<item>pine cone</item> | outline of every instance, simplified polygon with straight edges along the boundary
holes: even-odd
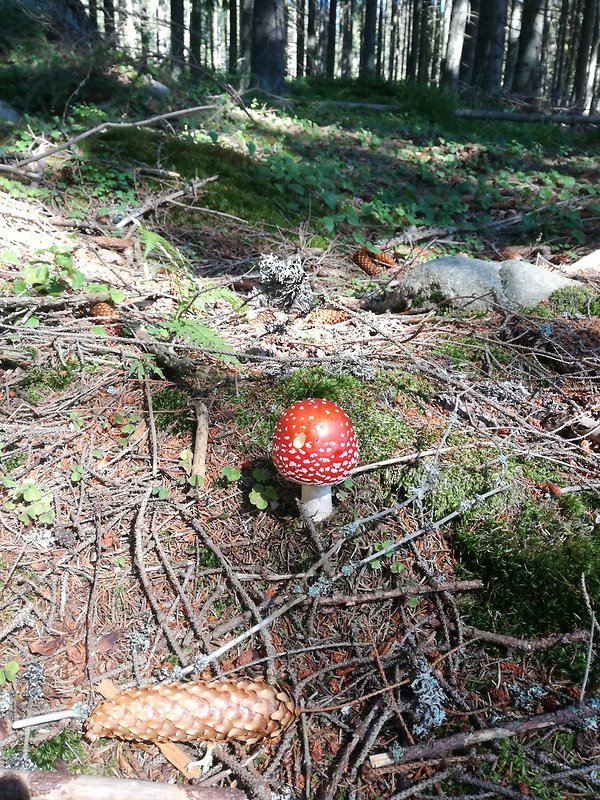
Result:
[[[375,277],[379,275],[381,271],[368,249],[363,246],[353,254],[352,259],[354,263],[366,273],[371,276]]]
[[[257,324],[267,325],[276,322],[276,316],[274,311],[270,308],[260,309],[252,319],[253,322]]]
[[[396,267],[397,263],[393,256],[386,252],[382,252],[376,253],[371,254],[372,259],[381,264],[391,267]]]
[[[113,318],[118,316],[118,313],[114,306],[109,303],[101,301],[93,304],[90,308],[90,313],[92,317],[109,318]]]
[[[320,308],[314,310],[306,317],[305,322],[312,325],[320,324],[329,325],[333,325],[348,320],[351,316],[344,311],[328,308]]]
[[[286,691],[263,680],[237,680],[198,681],[187,683],[165,683],[124,690],[111,699],[100,702],[92,712],[87,721],[86,737],[93,743],[101,737],[115,737],[131,741],[176,742],[209,741],[239,741],[252,744],[262,739],[276,739],[297,719],[298,710],[294,701]]]

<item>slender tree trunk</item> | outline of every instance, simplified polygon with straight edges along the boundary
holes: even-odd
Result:
[[[352,74],[353,30],[354,0],[342,0],[341,7],[341,76],[344,78],[350,78]]]
[[[526,0],[523,4],[523,12],[521,28],[519,39],[518,54],[512,86],[513,91],[526,96],[537,97],[541,84],[541,59],[543,39],[546,0]]]
[[[200,66],[201,60],[202,26],[201,0],[191,0],[189,26],[189,61],[192,68]]]
[[[228,59],[228,70],[231,75],[237,71],[238,49],[238,15],[237,0],[229,0],[229,36]]]
[[[240,0],[240,59],[241,79],[240,84],[242,88],[247,88],[249,81],[251,62],[252,34],[253,6],[253,0]]]
[[[326,77],[332,79],[335,77],[335,67],[336,61],[335,57],[336,51],[337,17],[337,0],[329,0],[329,10],[327,30],[326,66]]]
[[[468,0],[453,0],[445,62],[443,69],[443,83],[455,92],[458,88],[460,64],[462,55],[468,12]]]
[[[390,41],[388,63],[388,80],[393,81],[397,79],[397,60],[399,32],[399,0],[391,0],[391,14]]]
[[[501,86],[506,14],[506,0],[484,0],[481,5],[474,69],[474,82],[481,90],[490,95],[494,96],[500,93]]]
[[[551,101],[553,104],[562,103],[566,95],[564,78],[566,66],[566,46],[569,15],[569,6],[570,0],[562,0],[556,46],[556,57],[554,67],[552,82]]]
[[[477,40],[477,35],[479,24],[480,0],[471,0],[465,31],[465,36],[461,58],[461,63],[459,71],[459,81],[468,86],[473,86],[473,80],[474,64]]]
[[[362,37],[361,58],[359,77],[363,78],[375,76],[376,71],[375,49],[376,45],[377,17],[377,0],[365,0],[365,10]]]
[[[296,11],[296,36],[297,40],[296,61],[296,71],[297,77],[304,77],[305,44],[305,23],[306,19],[305,6],[305,0],[297,0]]]
[[[592,50],[590,59],[587,85],[586,90],[586,98],[585,102],[584,113],[590,114],[594,105],[594,85],[597,84],[600,77],[598,74],[598,69],[600,54],[600,10],[596,15],[593,35]]]
[[[413,0],[412,5],[412,19],[410,39],[410,48],[408,56],[407,71],[407,78],[412,81],[416,80],[419,60],[419,49],[421,21],[421,13],[422,7],[421,0]]]
[[[285,24],[283,0],[255,0],[252,34],[251,68],[253,81],[256,86],[270,93],[281,94],[284,89],[285,63]]]
[[[577,54],[575,67],[574,88],[574,98],[577,109],[581,110],[585,107],[586,99],[588,76],[596,16],[598,12],[598,0],[585,0],[585,2],[581,24],[581,33],[577,50]]]
[[[519,49],[519,40],[521,32],[523,5],[523,0],[509,0],[510,7],[507,18],[508,20],[507,26],[508,30],[507,35],[508,41],[503,85],[505,91],[510,92],[512,89],[515,76],[515,71]]]
[[[385,0],[380,0],[379,8],[377,34],[377,56],[376,73],[378,78],[383,79],[383,68],[385,49],[384,21],[386,14]]]
[[[171,47],[170,51],[171,57],[171,63],[173,67],[178,68],[182,66],[184,55],[184,0],[170,0],[170,25]]]
[[[306,75],[311,76],[315,74],[317,44],[316,27],[316,0],[308,0],[307,38],[306,49]]]
[[[428,83],[431,54],[431,36],[432,32],[430,26],[431,21],[429,13],[430,10],[426,0],[422,0],[420,15],[419,40],[418,55],[418,71],[417,78],[420,83]]]

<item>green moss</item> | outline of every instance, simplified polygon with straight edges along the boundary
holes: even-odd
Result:
[[[45,770],[55,770],[57,759],[61,759],[72,771],[79,768],[83,760],[84,754],[84,747],[81,735],[70,728],[65,728],[61,733],[32,748],[29,753],[31,759],[38,769]]]
[[[35,404],[51,394],[64,391],[74,380],[74,374],[79,362],[71,359],[66,361],[64,366],[60,364],[53,366],[48,365],[31,367],[17,385],[18,393],[31,403]]]
[[[202,187],[202,205],[211,209],[234,215],[253,222],[267,220],[274,224],[289,225],[290,220],[283,215],[279,206],[275,200],[270,177],[257,161],[232,149],[183,137],[168,136],[148,129],[124,130],[107,132],[102,138],[88,142],[88,153],[110,158],[112,163],[120,160],[123,171],[130,165],[144,163],[154,166],[159,149],[162,168],[174,170],[188,178],[198,177],[202,180],[217,175],[219,179]]]
[[[175,433],[185,434],[192,430],[194,422],[189,398],[182,392],[172,387],[167,387],[154,393],[152,397],[152,402],[157,428],[161,430],[170,429]]]
[[[526,500],[515,510],[500,516],[487,516],[463,521],[455,533],[455,547],[462,564],[473,573],[484,580],[486,587],[478,604],[471,609],[471,616],[476,625],[489,626],[491,621],[501,630],[525,636],[543,634],[549,631],[564,631],[572,629],[585,614],[580,595],[581,574],[585,573],[589,593],[595,606],[600,602],[600,529],[592,523],[599,501],[591,494],[574,501],[564,499]]]
[[[22,466],[28,461],[28,455],[25,451],[24,453],[17,453],[8,457],[4,459],[2,463],[3,469],[6,473],[10,473],[15,470]]]
[[[592,290],[582,286],[582,287],[577,286],[573,287],[569,286],[555,291],[546,303],[555,316],[562,315],[573,316],[579,314],[595,316],[600,316],[600,295]]]

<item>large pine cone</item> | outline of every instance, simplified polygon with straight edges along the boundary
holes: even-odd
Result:
[[[102,737],[115,737],[131,741],[176,742],[209,741],[239,741],[251,744],[263,739],[276,739],[297,719],[298,710],[292,697],[284,690],[260,680],[237,680],[198,681],[187,683],[165,683],[124,690],[111,699],[100,702],[92,712],[87,721],[86,737],[93,742]]]
[[[363,246],[353,254],[352,259],[355,264],[366,273],[371,276],[376,277],[380,274],[381,271],[377,263],[375,262],[367,248]]]
[[[305,322],[312,325],[322,324],[325,325],[334,325],[349,319],[350,315],[344,311],[330,308],[319,308],[314,310],[306,317]]]

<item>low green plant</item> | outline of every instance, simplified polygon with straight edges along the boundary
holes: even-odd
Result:
[[[221,475],[230,483],[238,481],[241,477],[242,474],[240,470],[234,467],[230,466],[224,466],[221,471]]]
[[[25,399],[34,404],[39,402],[43,398],[53,392],[62,392],[72,383],[78,363],[75,359],[67,359],[64,364],[36,366],[29,368],[24,376],[17,384],[18,391]]]
[[[7,683],[11,683],[15,680],[20,668],[19,662],[15,660],[7,661],[3,666],[0,667],[0,687]]]
[[[249,502],[259,510],[263,510],[272,505],[278,500],[278,493],[276,487],[269,482],[274,478],[270,471],[258,468],[252,469],[252,478],[254,482],[248,496]]]
[[[68,765],[73,765],[73,769],[83,764],[85,751],[81,735],[71,728],[65,728],[62,732],[40,744],[30,748],[29,756],[39,770],[55,770],[58,759]]]
[[[8,489],[9,500],[4,503],[4,509],[11,511],[15,511],[19,520],[26,525],[33,522],[50,524],[54,521],[55,515],[53,504],[53,497],[51,492],[45,492],[31,481],[18,482],[6,475],[2,480],[2,485]]]
[[[384,555],[381,559],[375,559],[369,562],[369,566],[372,570],[377,571],[381,570],[385,562],[389,569],[393,574],[397,574],[403,571],[405,568],[404,564],[400,561],[396,553],[389,553]],[[379,552],[393,545],[393,541],[387,539],[386,541],[375,543],[373,547],[374,552]]]
[[[52,246],[44,250],[37,250],[30,262],[21,270],[21,277],[12,282],[12,289],[15,294],[27,294],[32,293],[50,295],[57,295],[69,289],[76,291],[81,289],[86,285],[87,280],[84,274],[74,266],[72,254],[70,250],[56,246]]]

